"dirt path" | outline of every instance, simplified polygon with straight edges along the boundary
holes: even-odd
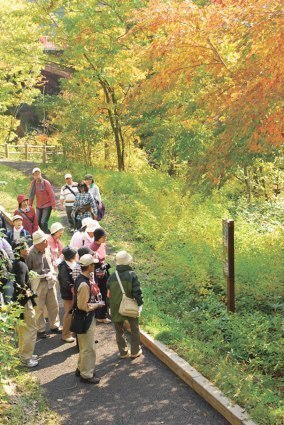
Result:
[[[61,416],[62,424],[75,425],[161,425],[224,425],[228,423],[199,396],[178,378],[163,364],[143,347],[143,355],[135,360],[125,359],[119,359],[115,338],[115,333],[112,325],[99,324],[96,329],[97,349],[97,364],[96,373],[101,379],[100,385],[96,386],[82,384],[74,374],[78,355],[75,344],[62,343],[60,336],[54,335],[45,340],[38,340],[36,344],[36,353],[41,356],[38,367],[31,373],[38,378],[51,408]],[[28,163],[15,163],[0,161],[4,164],[18,169],[29,175],[33,167],[38,164]],[[54,188],[58,199],[59,188]],[[64,213],[61,218],[65,220]]]

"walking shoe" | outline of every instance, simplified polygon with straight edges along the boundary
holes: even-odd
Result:
[[[45,331],[43,332],[37,332],[37,336],[42,339],[44,339],[48,337],[47,333]]]
[[[78,377],[80,377],[80,371],[77,367],[75,371],[75,376]],[[93,377],[95,377],[95,370],[93,373]]]
[[[140,348],[137,354],[131,355],[131,358],[136,358],[142,355],[142,349]]]
[[[73,343],[75,340],[75,338],[71,337],[70,337],[63,339],[62,337],[62,341],[69,343]]]
[[[111,323],[111,320],[107,318],[103,318],[105,319],[97,319],[98,322],[102,323],[107,324]]]
[[[130,357],[130,353],[128,350],[127,353],[123,354],[121,354],[118,356],[122,359],[129,358]]]
[[[99,384],[100,380],[100,378],[93,377],[91,378],[86,378],[80,377],[80,381],[83,383],[90,384],[95,384],[93,385]]]
[[[31,360],[38,360],[39,358],[39,356],[35,354],[34,355],[33,354],[31,358],[33,359]]]
[[[31,368],[36,366],[38,365],[38,361],[37,360],[33,360],[31,357],[31,359],[25,360],[21,360],[21,364],[24,366]]]
[[[62,332],[62,328],[61,330],[58,326],[58,328],[50,329],[50,333],[55,334],[61,334]]]

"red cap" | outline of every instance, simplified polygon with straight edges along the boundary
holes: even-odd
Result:
[[[19,206],[23,201],[28,200],[27,196],[23,194],[22,194],[18,196],[17,199]]]

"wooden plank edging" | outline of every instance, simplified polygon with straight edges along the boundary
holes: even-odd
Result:
[[[234,403],[228,398],[215,386],[188,363],[165,345],[161,342],[157,341],[144,331],[140,330],[140,335],[141,343],[155,355],[164,363],[178,376],[211,405],[216,410],[229,421],[230,424],[235,425],[258,425],[250,419],[245,410],[238,405]]]

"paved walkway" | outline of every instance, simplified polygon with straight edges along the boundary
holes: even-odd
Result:
[[[53,335],[45,340],[38,340],[36,344],[36,351],[41,357],[38,367],[30,373],[38,378],[51,408],[61,416],[62,424],[75,425],[167,425],[225,425],[229,423],[222,417],[153,355],[144,348],[142,356],[134,360],[128,359],[119,359],[115,338],[115,333],[112,325],[99,324],[96,329],[97,349],[97,365],[96,374],[102,379],[98,386],[83,384],[74,374],[78,355],[75,343],[71,344],[63,343],[58,335]],[[29,175],[36,164],[23,162],[17,163],[0,161],[4,164],[16,168]]]

